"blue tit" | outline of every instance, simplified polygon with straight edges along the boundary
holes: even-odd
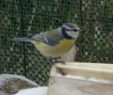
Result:
[[[31,42],[41,54],[47,57],[53,57],[51,58],[59,57],[64,55],[72,48],[75,43],[75,42],[79,35],[80,31],[80,29],[76,24],[72,23],[66,23],[56,29],[42,33],[27,37],[17,37],[13,39],[13,41],[26,42]]]

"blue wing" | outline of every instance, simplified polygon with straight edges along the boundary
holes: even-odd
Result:
[[[54,38],[55,39],[52,39],[46,36],[44,36],[43,39],[44,42],[50,45],[54,45],[53,46],[59,43],[58,39]]]
[[[57,31],[52,31],[50,32],[45,32],[40,34],[32,35],[24,37],[17,37],[11,40],[14,41],[27,42],[37,41],[38,42],[39,41],[49,45],[55,46],[55,45],[59,44],[59,42],[63,39],[62,35],[61,37]]]
[[[38,34],[32,37],[32,39],[37,41],[41,41],[49,45],[55,46],[55,45],[59,44],[59,43],[62,39],[62,37],[57,33],[53,32],[50,32],[46,33]]]

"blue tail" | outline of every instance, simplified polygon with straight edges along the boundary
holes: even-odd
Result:
[[[31,42],[31,39],[28,37],[15,37],[17,38],[13,38],[12,41],[19,42]]]

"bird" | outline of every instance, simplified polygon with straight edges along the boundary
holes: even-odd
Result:
[[[75,46],[75,41],[76,41],[79,35],[81,30],[79,26],[74,23],[72,23],[68,22],[70,23],[65,23],[63,24],[59,27],[55,29],[49,30],[51,31],[41,32],[41,33],[29,36],[21,37],[16,37],[12,39],[12,41],[21,42],[31,42],[40,53],[44,56],[51,59],[52,57],[52,59],[56,59],[59,58],[67,53],[73,46],[74,44]]]

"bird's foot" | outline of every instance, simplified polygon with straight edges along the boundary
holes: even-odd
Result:
[[[60,63],[65,64],[65,62],[63,61],[61,61],[61,57],[54,57],[56,58],[50,57],[50,61],[52,61],[54,63]]]

